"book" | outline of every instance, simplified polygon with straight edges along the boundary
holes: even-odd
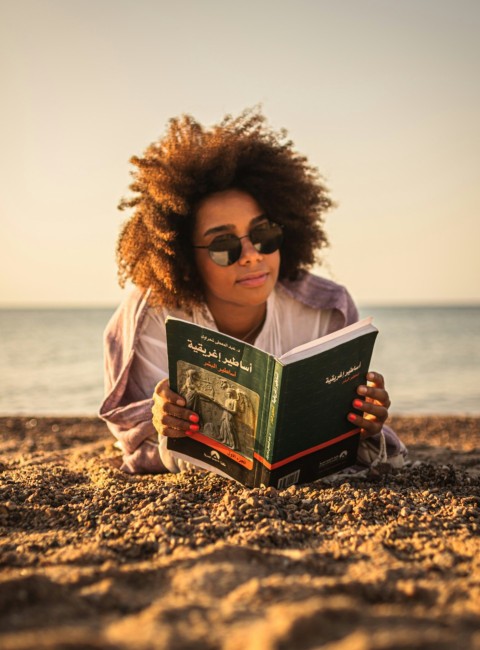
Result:
[[[199,431],[180,438],[168,438],[167,447],[174,456],[239,482],[248,487],[272,486],[282,490],[292,484],[310,482],[356,463],[359,431],[347,418],[359,385],[365,382],[378,331],[369,318],[295,348],[278,358],[247,343],[214,330],[168,316],[166,323],[170,387],[186,399],[187,406],[200,416]]]

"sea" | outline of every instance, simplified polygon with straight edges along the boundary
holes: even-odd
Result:
[[[103,331],[114,310],[110,308],[29,309],[0,309],[0,415],[95,415],[103,398],[103,376],[102,339]],[[371,368],[384,374],[392,403],[391,413],[403,415],[448,414],[480,416],[480,306],[402,306],[386,307],[362,306],[361,317],[371,316],[379,331]]]

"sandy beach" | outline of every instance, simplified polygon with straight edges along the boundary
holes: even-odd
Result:
[[[119,471],[118,453],[104,424],[93,418],[0,417],[0,646],[5,650],[36,648],[174,649],[277,650],[303,649],[356,650],[480,648],[480,419],[456,417],[392,417],[391,422],[411,450],[408,467],[391,473],[385,467],[365,477],[326,480],[277,492],[273,488],[250,490],[211,474],[187,473],[175,476],[129,476]]]

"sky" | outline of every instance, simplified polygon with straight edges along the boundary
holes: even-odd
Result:
[[[480,303],[480,2],[471,0],[205,0],[0,0],[1,155],[0,160],[0,306],[112,306],[124,296],[116,280],[115,246],[119,230],[127,215],[117,210],[118,201],[129,193],[131,155],[138,155],[162,134],[169,118],[188,112],[207,126],[258,104],[274,128],[286,128],[296,147],[320,171],[338,207],[327,214],[326,225],[330,246],[316,272],[347,286],[360,305]]]

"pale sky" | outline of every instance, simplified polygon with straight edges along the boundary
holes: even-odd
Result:
[[[274,128],[285,127],[296,146],[322,173],[338,207],[329,213],[326,226],[332,245],[319,272],[347,286],[359,304],[480,303],[480,1],[471,0],[195,0],[0,0],[1,95],[0,296],[1,305],[115,305],[123,295],[116,282],[115,243],[125,214],[116,210],[117,203],[128,191],[131,155],[139,154],[162,133],[168,118],[188,112],[207,125],[259,103]]]

